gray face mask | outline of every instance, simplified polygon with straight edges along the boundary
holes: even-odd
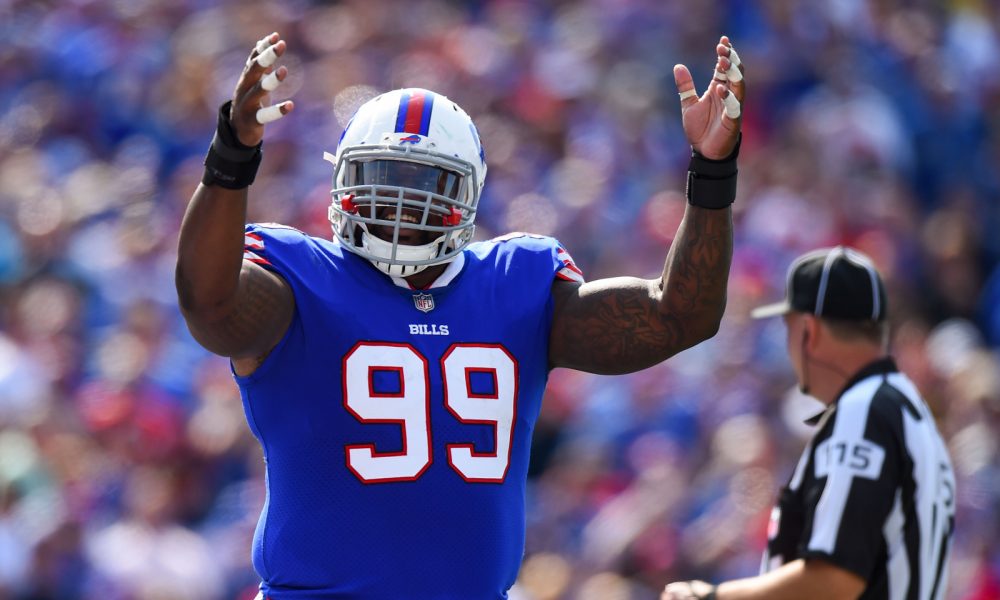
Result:
[[[475,174],[472,168],[452,157],[446,157],[435,152],[410,148],[359,147],[347,149],[342,153],[338,170],[347,175],[341,180],[344,185],[331,191],[335,200],[329,209],[334,234],[349,250],[367,259],[386,274],[404,277],[415,274],[433,265],[452,261],[471,240],[474,230],[475,207],[464,201],[469,195],[466,189]]]

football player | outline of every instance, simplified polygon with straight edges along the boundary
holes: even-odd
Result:
[[[289,74],[277,64],[287,45],[276,32],[255,44],[230,101],[222,106],[201,184],[194,193],[181,228],[176,281],[180,305],[193,336],[210,351],[230,358],[249,426],[264,450],[267,495],[253,543],[253,564],[261,579],[261,595],[276,600],[303,598],[396,599],[400,598],[501,599],[515,581],[524,546],[526,477],[531,437],[549,371],[559,366],[606,374],[629,373],[655,364],[714,335],[723,314],[732,248],[731,204],[734,199],[743,83],[738,56],[725,36],[717,44],[715,80],[699,97],[687,67],[674,67],[686,134],[693,149],[687,184],[688,206],[658,279],[624,277],[587,282],[567,251],[555,239],[522,233],[474,242],[474,225],[488,168],[477,129],[466,112],[445,96],[423,89],[391,90],[363,104],[348,124],[333,156],[332,239],[318,239],[286,226],[245,224],[248,190],[260,161],[265,124],[293,111],[292,100],[269,106],[269,95]]]

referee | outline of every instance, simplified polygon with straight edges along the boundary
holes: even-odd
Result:
[[[839,247],[809,253],[798,258],[789,269],[785,301],[753,310],[754,318],[783,315],[787,328],[787,349],[802,392],[815,396],[828,406],[813,419],[818,431],[804,451],[772,514],[761,575],[714,585],[699,581],[670,583],[663,593],[662,600],[719,599],[845,598],[931,600],[944,599],[955,508],[955,480],[950,459],[927,406],[912,383],[885,353],[887,336],[885,287],[871,261],[854,249]]]

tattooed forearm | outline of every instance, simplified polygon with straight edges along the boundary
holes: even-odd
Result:
[[[550,361],[553,366],[563,366],[604,374],[631,372],[651,366],[714,335],[725,307],[727,282],[732,250],[732,228],[730,211],[689,208],[668,255],[662,278],[650,281],[632,278],[618,278],[602,280],[577,286],[557,284],[552,288],[556,299],[556,310],[550,341]]]
[[[706,329],[712,329],[709,335],[714,334],[725,307],[729,272],[732,254],[732,227],[731,210],[713,210],[689,207],[668,255],[661,281],[661,310],[667,313],[685,316],[686,320],[694,320],[690,324],[693,333],[702,332]]]

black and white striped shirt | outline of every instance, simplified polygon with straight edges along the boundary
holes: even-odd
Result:
[[[766,571],[800,558],[820,558],[857,574],[867,581],[862,599],[938,600],[944,598],[955,508],[955,478],[947,451],[930,411],[911,381],[897,369],[892,359],[884,359],[867,366],[852,379],[836,401],[818,418],[819,430],[806,449],[772,513],[768,546],[761,569]]]

